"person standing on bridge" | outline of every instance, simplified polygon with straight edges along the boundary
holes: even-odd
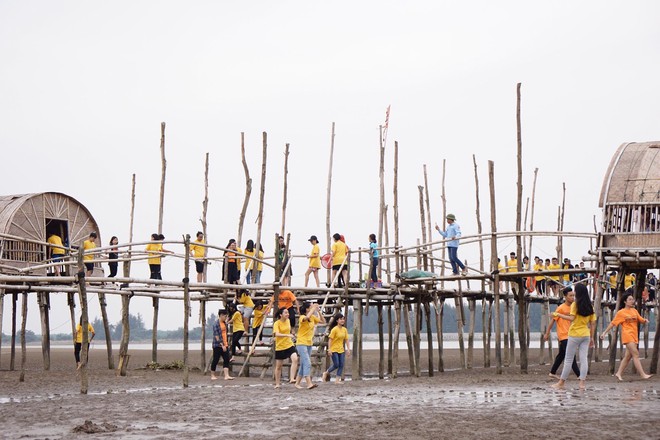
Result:
[[[459,239],[461,236],[461,231],[460,226],[455,222],[456,218],[454,214],[447,214],[446,219],[448,224],[445,231],[441,230],[437,223],[435,225],[435,229],[446,239],[451,240],[447,243],[448,253],[453,275],[459,275],[459,267],[461,270],[463,275],[467,275],[468,270],[458,257],[457,252],[459,244]]]

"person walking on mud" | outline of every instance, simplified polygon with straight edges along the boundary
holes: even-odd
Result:
[[[554,313],[550,316],[552,320],[544,336],[544,340],[549,340],[552,328],[556,322],[558,328],[556,330],[559,347],[559,351],[550,370],[549,376],[556,379],[561,379],[556,374],[560,366],[565,359],[567,343],[568,343],[568,332],[572,321],[559,317],[559,315],[570,315],[571,306],[574,302],[575,298],[575,294],[570,286],[563,290],[564,302],[556,309],[557,317]],[[576,360],[573,357],[572,368],[573,372],[579,377],[580,373]]]
[[[579,353],[579,360],[580,374],[579,379],[580,383],[579,388],[583,391],[586,387],[585,383],[588,370],[588,351],[590,347],[594,347],[594,338],[596,319],[595,313],[589,297],[587,287],[582,284],[575,284],[575,302],[571,305],[570,314],[566,314],[554,312],[554,316],[571,321],[568,336],[568,340],[563,369],[559,381],[552,387],[560,389],[563,388],[568,377],[574,357]]]
[[[631,359],[641,378],[648,379],[653,375],[646,374],[643,369],[639,356],[638,345],[638,323],[648,323],[649,321],[641,316],[635,308],[635,301],[634,296],[630,294],[626,294],[623,298],[625,307],[617,312],[614,318],[599,338],[603,340],[610,330],[616,326],[621,325],[622,342],[626,347],[626,351],[618,370],[615,376],[619,382],[623,381],[622,375],[629,363]]]
[[[435,228],[443,238],[451,240],[447,244],[448,253],[453,275],[459,275],[459,267],[461,270],[463,275],[467,275],[467,269],[458,257],[457,252],[459,244],[459,239],[461,236],[461,231],[460,226],[455,222],[456,218],[454,214],[447,214],[446,219],[448,224],[445,231],[441,230],[437,223],[435,224]]]

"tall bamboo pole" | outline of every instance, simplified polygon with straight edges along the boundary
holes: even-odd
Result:
[[[288,142],[285,146],[285,150],[284,154],[285,158],[284,162],[283,185],[282,219],[281,226],[281,234],[283,237],[285,233],[286,217],[287,194],[288,190],[288,169],[289,147]],[[289,252],[288,244],[287,246],[287,252]]]
[[[393,209],[394,231],[394,245],[396,258],[395,259],[395,269],[397,274],[400,273],[400,262],[398,257],[399,239],[399,222],[398,199],[398,141],[395,141],[394,146],[394,156],[393,179]]]
[[[80,356],[81,363],[80,366],[81,390],[81,394],[87,394],[89,382],[87,365],[89,352],[88,314],[88,305],[86,288],[85,269],[83,262],[83,253],[81,248],[78,253],[77,261],[78,265],[78,283],[79,299],[81,306],[82,346]]]
[[[490,192],[491,229],[491,272],[496,272],[498,271],[497,250],[497,237],[496,214],[495,182],[494,177],[494,161],[488,161],[489,186]],[[500,324],[500,307],[499,274],[496,273],[493,283],[493,288],[495,300],[495,337],[496,373],[502,375],[502,360]]]
[[[525,296],[525,291],[521,277],[518,282],[518,310],[519,316],[518,333],[520,345],[520,364],[521,372],[525,374],[528,372],[528,351],[527,336],[526,332],[528,317]],[[517,109],[516,113],[517,129],[517,174],[518,178],[517,187],[517,201],[516,228],[517,232],[521,230],[521,215],[523,186],[522,177],[522,140],[521,117],[521,83],[517,83]],[[523,248],[520,234],[516,235],[517,261],[517,270],[521,272],[522,268]]]
[[[125,260],[122,264],[124,278],[130,277],[131,259],[131,255],[133,239],[134,224],[135,202],[136,175],[134,174],[132,175],[131,194],[131,208],[130,212],[129,235],[129,245],[127,249],[127,254]]]
[[[114,370],[114,362],[112,346],[112,338],[111,338],[109,322],[106,307],[107,305],[105,293],[99,291],[98,296],[101,311],[106,343],[107,356],[108,360],[108,369]]]
[[[443,159],[442,166],[441,196],[442,208],[442,221],[444,222],[446,218],[447,213],[446,208],[446,194],[445,190],[446,168],[446,159]],[[445,266],[444,262],[446,259],[446,246],[442,246],[441,259],[443,262],[441,265],[440,271],[441,277],[445,277]],[[444,290],[444,278],[441,283],[441,289]]]
[[[161,141],[160,145],[161,157],[161,182],[160,187],[159,210],[158,233],[162,235],[163,221],[164,201],[165,189],[166,171],[167,163],[165,155],[165,122],[161,122]],[[155,364],[157,361],[157,338],[158,324],[159,302],[159,298],[155,297],[152,299],[153,303],[153,313],[152,336],[152,360]]]
[[[472,155],[473,160],[475,184],[475,191],[476,207],[475,212],[477,223],[477,230],[479,235],[481,235],[483,230],[480,213],[480,190],[477,164],[475,154]],[[486,345],[486,328],[487,330],[486,321],[486,302],[485,298],[482,302],[482,337],[484,364],[485,367],[488,362],[488,348]],[[479,245],[480,263],[479,267],[481,272],[484,273],[484,254],[483,241],[479,240]],[[486,288],[485,283],[485,278],[481,282],[481,291],[485,292]],[[472,317],[474,305],[470,310]],[[471,328],[473,320],[471,317]]]
[[[189,367],[188,363],[189,341],[189,319],[191,312],[189,284],[190,268],[190,234],[186,234],[184,237],[184,263],[183,296],[184,308],[183,331],[183,388],[187,388],[189,385]]]
[[[265,191],[267,164],[267,132],[262,132],[262,159],[260,183],[260,194],[257,227],[257,236],[255,244],[255,254],[258,258],[261,247],[261,238],[263,222]],[[253,264],[253,267],[255,271],[258,264]]]
[[[328,174],[326,194],[326,252],[330,253],[331,247],[331,228],[330,224],[331,206],[331,197],[333,162],[335,134],[335,124],[333,121],[331,132],[330,151],[328,165]],[[326,270],[327,280],[328,285],[331,280],[331,270],[330,268]]]
[[[14,292],[12,295],[12,319],[10,347],[10,370],[14,372],[15,366],[15,358],[16,344],[17,322],[17,309],[18,293]]]
[[[204,180],[204,198],[202,202],[202,214],[200,221],[204,238],[207,244],[209,241],[207,230],[207,223],[208,201],[209,201],[208,194],[209,159],[209,154],[208,151],[205,155]],[[200,300],[200,322],[201,326],[200,349],[200,369],[204,371],[206,364],[206,346],[205,342],[206,338],[206,300]],[[206,263],[204,266],[203,280],[206,284],[208,271]],[[204,247],[204,258],[208,257],[208,248]]]
[[[26,325],[28,309],[27,305],[28,299],[28,293],[27,291],[22,294],[22,310],[21,333],[20,337],[21,349],[21,371],[19,379],[19,382],[25,382],[25,376],[27,360],[26,345]]]
[[[534,223],[535,201],[535,194],[538,171],[538,168],[534,168],[534,175],[532,189],[531,204],[530,221],[530,225],[529,230],[531,233],[534,229]],[[530,234],[529,241],[529,250],[527,255],[528,255],[531,261],[532,258],[532,253],[533,249],[532,244],[533,240],[533,236],[534,235]]]
[[[382,247],[383,241],[383,230],[386,210],[385,205],[385,185],[384,181],[385,165],[385,148],[383,136],[383,128],[382,124],[379,128],[379,151],[380,155],[379,168],[379,186],[380,190],[378,226],[378,242]],[[378,278],[382,280],[382,263],[378,268]]]
[[[425,163],[423,167],[424,177],[425,199],[426,206],[427,236],[423,239],[428,243],[433,241],[432,233],[433,229],[431,218],[429,188],[427,170]],[[434,273],[434,263],[433,252],[431,249],[430,254],[430,271]]]
[[[239,217],[239,223],[237,237],[237,241],[239,247],[242,242],[242,236],[244,221],[249,202],[252,189],[252,180],[249,173],[249,170],[245,156],[245,143],[244,132],[241,132],[241,156],[245,177],[245,183],[246,187],[244,199],[241,211]],[[258,252],[254,255],[258,256]]]
[[[37,292],[37,298],[40,314],[40,318],[42,334],[41,336],[42,348],[42,354],[43,358],[44,370],[47,371],[50,369],[50,353],[49,342],[48,319],[48,308],[45,297],[47,294],[47,292]]]

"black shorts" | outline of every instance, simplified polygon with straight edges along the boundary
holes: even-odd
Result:
[[[332,266],[332,270],[340,270],[341,267],[342,269],[342,265],[340,264],[338,265],[334,265]],[[342,271],[343,270],[347,270],[347,267],[344,263]]]
[[[204,268],[205,264],[203,261],[197,261],[196,259],[195,264],[196,268],[196,272],[200,274],[204,272]]]
[[[296,353],[297,351],[295,346],[293,346],[289,348],[284,350],[276,351],[275,354],[275,359],[278,360],[284,360],[290,358],[292,354]]]
[[[93,271],[94,267],[94,263],[84,263],[85,267],[86,267],[87,271]]]

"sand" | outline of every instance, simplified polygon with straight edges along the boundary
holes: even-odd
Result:
[[[79,374],[75,370],[72,349],[53,348],[51,371],[43,371],[40,349],[29,349],[25,383],[19,383],[20,371],[8,371],[9,353],[3,346],[0,364],[0,390],[1,438],[45,439],[78,438],[193,439],[218,437],[241,438],[376,438],[431,439],[454,438],[507,439],[632,438],[631,426],[638,438],[659,438],[657,416],[660,406],[660,381],[655,377],[645,381],[629,370],[621,384],[607,373],[607,363],[592,364],[586,391],[579,391],[574,376],[570,379],[565,390],[553,390],[547,374],[550,366],[530,365],[528,374],[521,374],[518,366],[505,368],[501,375],[496,374],[495,368],[459,370],[457,350],[446,350],[445,361],[447,372],[416,378],[404,373],[396,379],[369,378],[342,384],[322,383],[314,390],[299,390],[288,384],[279,390],[273,389],[272,380],[255,377],[213,382],[198,370],[191,371],[189,388],[182,388],[183,372],[168,370],[156,371],[141,369],[151,358],[150,350],[132,350],[128,377],[118,377],[108,369],[104,351],[93,351],[89,366],[89,394],[81,395]],[[366,352],[364,364],[365,373],[377,372],[377,352]],[[162,363],[182,359],[181,351],[160,351],[158,360]],[[401,351],[401,370],[408,370],[407,352]],[[190,358],[195,365],[200,363],[199,351],[191,351]],[[475,351],[475,364],[481,365],[482,353]],[[20,370],[20,350],[16,365]],[[424,352],[422,366],[427,365]]]

